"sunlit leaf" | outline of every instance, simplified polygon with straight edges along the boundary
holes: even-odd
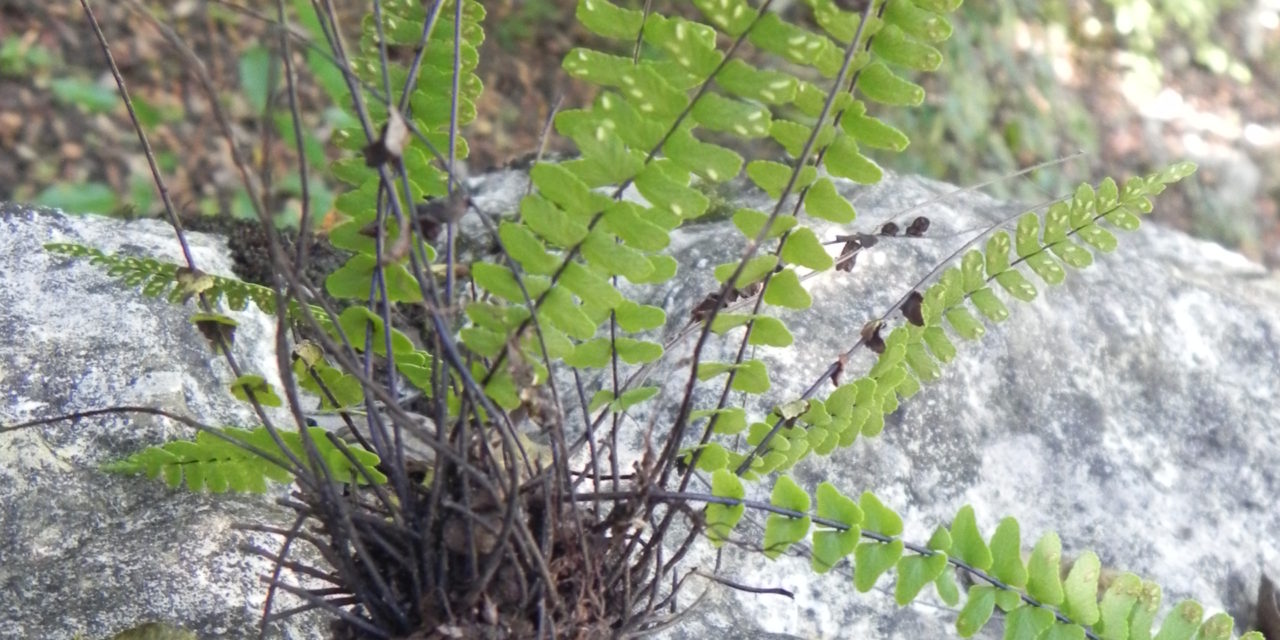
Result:
[[[996,590],[989,586],[974,586],[969,589],[968,598],[957,619],[956,626],[959,635],[966,638],[971,637],[985,626],[994,611],[996,595]]]
[[[1024,302],[1031,302],[1036,296],[1037,292],[1035,288],[1020,272],[1015,269],[1010,269],[996,275],[995,280],[1007,292],[1014,297]]]
[[[812,229],[805,227],[801,227],[792,231],[787,237],[782,247],[781,254],[782,260],[787,263],[800,265],[818,271],[823,271],[832,267],[835,261],[827,252],[822,243]]]
[[[802,489],[788,476],[781,476],[775,484],[771,497],[770,504],[781,508],[806,514],[802,517],[794,517],[778,514],[770,514],[767,519],[764,537],[764,554],[771,559],[775,558],[785,551],[789,546],[803,539],[808,532],[810,525],[810,519],[807,514],[811,502],[808,494]]]
[[[769,214],[752,209],[743,208],[735,211],[732,220],[745,237],[752,239],[756,238],[769,220]],[[795,227],[798,221],[793,215],[777,215],[769,225],[769,231],[764,235],[764,239],[774,238]]]
[[[1101,566],[1099,559],[1092,551],[1086,551],[1075,560],[1064,583],[1064,600],[1062,604],[1062,610],[1072,621],[1086,626],[1096,624],[1100,615],[1097,598],[1097,587]]]
[[[605,0],[578,0],[576,16],[580,24],[591,32],[607,38],[633,41],[638,33],[644,20],[643,12],[637,10],[620,8]]]
[[[1019,525],[1013,517],[1006,517],[1000,521],[991,539],[990,551],[993,557],[993,563],[991,569],[992,574],[1006,584],[1015,587],[1020,588],[1026,585],[1027,577],[1027,572],[1022,560],[1022,551]]]
[[[859,504],[863,514],[863,520],[862,525],[865,530],[872,531],[888,536],[896,536],[901,534],[903,530],[903,524],[900,516],[886,506],[871,492],[865,491],[860,495]]]
[[[1004,638],[1008,640],[1018,640],[1026,638],[1040,638],[1054,623],[1054,616],[1052,612],[1046,609],[1023,604],[1008,613],[1005,619],[1005,629]]]
[[[902,555],[904,546],[902,540],[894,540],[888,543],[874,542],[862,542],[855,548],[854,581],[855,587],[859,592],[864,593],[870,590],[882,574],[894,566]]]
[[[768,304],[794,309],[808,309],[812,304],[812,298],[804,288],[793,268],[787,268],[777,273],[771,278],[764,291],[764,301]]]
[[[698,123],[710,130],[731,133],[743,138],[759,138],[767,136],[769,132],[771,117],[767,108],[711,93],[702,96],[694,106],[692,116]]]
[[[942,55],[938,50],[906,33],[896,25],[888,24],[877,33],[872,43],[872,51],[884,59],[896,64],[915,70],[926,71],[936,70],[942,64]]]
[[[1028,574],[1027,591],[1032,597],[1045,604],[1055,606],[1059,605],[1063,599],[1063,588],[1060,575],[1061,543],[1057,533],[1049,532],[1041,537],[1034,548],[1028,564]]]
[[[858,86],[861,91],[872,101],[891,106],[916,106],[922,103],[924,98],[924,92],[923,88],[900,77],[881,62],[875,61],[862,70]]]
[[[793,100],[796,94],[797,80],[792,76],[783,72],[759,70],[739,59],[733,59],[728,62],[715,78],[717,84],[729,92],[741,97],[758,101],[767,104],[785,104]]]
[[[815,181],[806,194],[804,203],[806,213],[812,216],[840,224],[846,224],[852,222],[856,216],[854,208],[846,199],[837,192],[834,185],[830,179],[825,177]]]
[[[902,557],[897,564],[898,580],[894,591],[895,600],[899,606],[904,606],[914,600],[924,586],[936,580],[948,566],[946,554],[940,552],[929,556],[913,555]]]
[[[980,570],[990,569],[992,562],[992,555],[976,525],[976,520],[973,508],[967,504],[960,509],[952,523],[951,530],[951,536],[953,541],[951,553],[955,557],[969,565]]]
[[[782,321],[768,316],[757,316],[753,324],[749,344],[778,347],[786,347],[791,345],[795,339]]]
[[[722,182],[736,177],[741,171],[743,164],[742,156],[726,148],[697,140],[687,129],[681,129],[671,134],[664,147],[665,154],[682,167],[712,182]]]
[[[883,176],[883,172],[878,165],[859,152],[857,144],[851,136],[842,134],[837,136],[827,150],[825,161],[825,165],[829,173],[834,176],[846,178],[864,184],[874,184],[879,182]]]
[[[777,257],[773,255],[759,255],[748,261],[735,281],[735,285],[740,289],[761,279],[777,266]],[[717,265],[714,270],[714,274],[718,282],[724,283],[738,268],[738,262],[732,262]]]
[[[1160,629],[1154,640],[1190,640],[1200,626],[1204,613],[1203,605],[1193,600],[1185,600],[1180,602],[1165,616]]]
[[[1108,637],[1120,640],[1128,640],[1130,616],[1142,595],[1142,580],[1132,573],[1125,573],[1115,578],[1107,589],[1099,605],[1100,618],[1095,628]],[[1222,640],[1228,640],[1230,636],[1228,627],[1228,633]]]
[[[728,504],[708,503],[706,510],[706,534],[714,546],[719,546],[728,539],[729,534],[745,512],[745,506],[741,504]],[[711,491],[712,495],[721,498],[740,500],[745,497],[745,489],[740,478],[727,469],[723,468],[712,473]]]

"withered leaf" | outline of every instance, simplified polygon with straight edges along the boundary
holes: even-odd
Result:
[[[703,322],[717,306],[717,300],[718,294],[714,292],[709,294],[693,308],[691,315],[694,322]]]
[[[880,234],[886,236],[897,236],[900,230],[899,226],[893,222],[885,222],[880,229]]]
[[[906,229],[905,234],[910,237],[919,237],[923,236],[930,226],[930,221],[927,217],[921,216],[915,218]]]
[[[450,196],[442,198],[435,198],[416,205],[415,212],[420,221],[426,220],[440,224],[449,224],[458,222],[466,213],[471,202],[469,197],[460,190],[454,190]]]
[[[444,198],[436,198],[415,205],[415,221],[422,236],[429,241],[435,241],[438,237],[441,230],[449,224],[458,222],[466,213],[470,205],[470,198],[460,191],[455,191],[450,195]]]
[[[846,242],[840,252],[835,269],[839,271],[851,272],[855,264],[858,251],[862,248],[858,240],[854,239]]]
[[[373,221],[368,223],[358,230],[358,234],[375,239],[378,235],[379,225],[377,221]]]
[[[179,267],[176,271],[176,277],[180,301],[184,304],[193,297],[213,287],[215,283],[213,277],[197,269]]]
[[[762,285],[760,282],[755,282],[743,288],[732,290],[729,295],[729,302],[733,302],[745,298],[752,298],[760,292]]]
[[[921,293],[913,290],[901,306],[902,313],[909,322],[917,326],[924,326],[924,319],[922,313],[922,303],[923,297]]]
[[[434,243],[439,237],[440,233],[445,226],[426,219],[418,218],[417,222],[420,235],[428,242]]]
[[[801,399],[779,405],[775,410],[784,420],[792,421],[809,410],[810,406],[810,401]]]
[[[866,323],[862,328],[860,333],[863,343],[872,351],[878,355],[884,353],[885,349],[885,344],[879,333],[883,324],[881,320],[874,320]]]
[[[292,349],[292,356],[295,360],[300,358],[308,367],[312,367],[324,361],[323,350],[316,342],[308,340],[302,340]]]
[[[377,139],[365,146],[362,150],[367,166],[375,168],[387,163],[392,159],[401,157],[408,137],[408,129],[400,113],[394,109],[389,112],[389,119],[383,126]]]

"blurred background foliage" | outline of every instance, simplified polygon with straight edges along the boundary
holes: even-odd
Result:
[[[987,192],[1034,203],[1065,194],[1078,182],[1108,173],[1137,173],[1185,156],[1202,164],[1200,182],[1166,201],[1158,213],[1166,222],[1280,265],[1280,109],[1280,0],[1005,0],[967,2],[954,22],[955,36],[944,45],[945,63],[939,73],[918,77],[930,94],[920,109],[886,111],[883,116],[911,135],[913,144],[904,154],[876,158],[892,168],[962,184],[998,179]],[[187,216],[252,215],[227,147],[189,70],[144,14],[148,11],[188,41],[219,88],[220,104],[232,117],[240,147],[248,152],[280,225],[297,220],[301,187],[272,32],[250,4],[196,0],[125,0],[96,6],[176,198]],[[0,198],[117,215],[158,215],[160,206],[136,140],[77,4],[0,0],[0,163]],[[587,89],[564,79],[558,63],[567,50],[590,37],[572,22],[576,0],[496,0],[486,3],[488,36],[479,71],[487,87],[470,134],[472,173],[506,164],[537,149],[544,121],[557,98],[566,109],[590,99]],[[345,118],[322,87],[342,82],[322,60],[299,53],[305,77],[302,98],[306,157],[315,166],[337,157],[327,137]],[[353,40],[367,0],[334,0]],[[317,212],[331,207],[334,186],[314,176],[310,186]],[[1085,156],[1019,178],[999,179],[1021,168],[1080,152]],[[775,0],[775,6],[804,21],[804,3]],[[657,3],[661,9],[685,10],[684,3]],[[568,149],[562,141],[552,139],[550,150]]]
[[[1091,157],[1099,156],[1108,119],[1123,118],[1140,105],[1129,105],[1122,111],[1096,109],[1098,94],[1109,81],[1125,85],[1153,100],[1175,74],[1190,67],[1243,89],[1253,80],[1249,65],[1222,42],[1242,44],[1233,22],[1263,18],[1266,2],[1248,11],[1241,0],[1111,0],[1088,2],[1065,0],[1014,0],[1001,2],[968,2],[959,11],[954,37],[944,44],[945,72],[921,79],[931,92],[924,108],[895,116],[895,123],[913,134],[916,151],[888,161],[896,168],[965,184],[1004,175],[1015,169],[1082,151]],[[990,189],[996,195],[1036,200],[1063,192],[1091,175],[1067,166],[1038,172],[1029,180],[1001,182]],[[1273,35],[1269,53],[1252,46],[1253,58],[1280,72],[1280,55]]]
[[[1204,171],[1161,203],[1156,216],[1172,225],[1239,250],[1274,267],[1280,263],[1280,116],[1275,102],[1280,93],[1280,3],[1273,0],[1007,0],[1003,2],[966,2],[955,22],[955,36],[945,44],[946,72],[920,78],[931,92],[924,109],[893,114],[892,121],[913,134],[913,149],[886,162],[898,169],[965,184],[1002,177],[1017,168],[1083,151],[1086,157],[987,188],[994,195],[1034,202],[1060,196],[1074,184],[1106,172],[1139,173],[1183,157],[1200,162]]]

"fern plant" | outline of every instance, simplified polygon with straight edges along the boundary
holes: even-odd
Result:
[[[852,266],[859,235],[824,238],[826,224],[855,225],[856,211],[836,182],[876,183],[883,173],[866,152],[906,150],[910,138],[875,114],[923,101],[909,73],[938,70],[957,0],[805,1],[811,28],[744,0],[694,0],[697,19],[601,0],[578,0],[579,23],[616,49],[572,49],[562,64],[570,76],[600,89],[592,104],[558,112],[550,125],[581,152],[568,162],[535,162],[517,211],[482,211],[457,176],[456,163],[468,154],[459,129],[474,119],[483,6],[476,1],[388,0],[366,17],[356,51],[348,51],[332,13],[305,8],[305,23],[346,78],[346,107],[359,125],[336,136],[347,155],[329,170],[350,189],[335,201],[344,219],[328,238],[352,257],[323,284],[346,308],[330,308],[285,254],[272,287],[248,285],[157,262],[108,256],[87,248],[50,244],[48,250],[92,259],[151,294],[207,305],[197,324],[221,319],[209,306],[223,298],[234,308],[248,301],[310,332],[294,345],[280,394],[260,376],[240,374],[231,389],[254,406],[288,403],[299,424],[296,434],[265,427],[154,447],[109,468],[212,489],[263,490],[265,479],[297,479],[299,520],[316,522],[324,536],[286,535],[317,547],[330,565],[332,588],[308,591],[275,576],[272,583],[335,615],[338,637],[400,637],[420,631],[469,635],[604,637],[656,632],[679,602],[681,559],[693,544],[724,545],[747,514],[764,515],[763,554],[773,559],[807,540],[817,574],[852,562],[854,588],[865,592],[892,573],[896,602],[907,606],[929,586],[958,611],[956,632],[970,637],[1002,610],[1007,638],[1230,638],[1232,620],[1183,601],[1155,627],[1161,588],[1126,573],[1100,593],[1098,556],[1083,551],[1064,576],[1059,536],[1047,532],[1026,552],[1018,522],[1009,516],[986,538],[967,505],[925,541],[906,540],[902,519],[876,495],[823,482],[810,492],[788,473],[811,455],[845,455],[852,442],[881,434],[886,418],[957,358],[956,340],[974,340],[1039,293],[1032,277],[1052,286],[1117,246],[1114,230],[1135,230],[1161,190],[1195,170],[1187,162],[1120,184],[1110,178],[997,229],[864,325],[860,335],[799,398],[771,398],[768,366],[747,354],[753,345],[789,347],[796,339],[776,311],[809,308],[806,277]],[[625,293],[660,286],[681,268],[666,252],[673,232],[707,213],[706,187],[744,177],[775,203],[770,210],[738,208],[730,214],[745,247],[740,259],[712,267],[719,288],[694,309],[665,310]],[[695,318],[675,338],[693,343],[680,397],[666,398],[648,380],[674,343],[656,341],[671,312]],[[347,423],[351,441],[303,425],[309,411],[294,385],[310,390]],[[498,250],[494,257],[463,254],[457,241],[464,222],[473,220]],[[620,443],[638,430],[653,438],[632,469],[624,469]],[[711,362],[702,352],[714,335],[738,341],[735,359]],[[627,414],[646,402],[667,409],[665,425],[634,425]],[[878,355],[868,372],[848,370],[849,355],[864,347]],[[735,148],[776,144],[777,156],[746,160]],[[405,455],[411,440],[432,450],[427,462]],[[763,412],[733,402],[736,393],[761,399]],[[225,446],[228,439],[256,450],[243,456]],[[214,331],[226,353],[234,336]],[[905,231],[924,234],[927,220]]]

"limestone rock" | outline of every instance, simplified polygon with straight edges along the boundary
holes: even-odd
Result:
[[[953,336],[960,356],[943,368],[943,378],[900,406],[881,436],[800,464],[792,474],[810,493],[825,479],[852,496],[870,489],[904,517],[907,538],[922,543],[964,504],[973,504],[986,537],[1004,515],[1018,518],[1027,550],[1046,531],[1060,533],[1066,559],[1088,548],[1097,552],[1106,568],[1137,573],[1165,588],[1161,616],[1177,601],[1189,597],[1235,616],[1238,630],[1250,622],[1262,573],[1280,566],[1280,544],[1270,532],[1280,527],[1274,496],[1280,493],[1280,394],[1280,280],[1266,269],[1216,245],[1147,223],[1136,234],[1117,232],[1119,248],[1052,288],[1028,272],[1040,293],[1031,305],[1005,299],[1013,315],[971,344]],[[891,218],[903,228],[917,215],[932,222],[923,239],[886,238],[860,254],[852,273],[827,272],[804,282],[815,303],[806,311],[769,310],[785,319],[797,342],[789,349],[755,348],[770,368],[773,403],[796,398],[842,352],[854,344],[864,323],[882,315],[976,235],[1026,208],[921,178],[890,176],[870,188],[839,182],[858,210],[858,220],[843,228],[806,218],[824,241],[852,231],[875,234]],[[955,612],[929,590],[907,609],[893,604],[891,576],[866,595],[854,592],[849,567],[816,577],[806,556],[767,561],[756,551],[726,547],[720,573],[739,584],[792,590],[796,599],[743,593],[696,579],[685,603],[707,588],[702,606],[665,633],[665,637],[828,638],[918,639],[954,637]],[[715,286],[711,268],[741,256],[742,236],[724,217],[688,225],[673,234],[670,250],[681,266],[675,279],[658,287],[626,287],[627,293],[668,310],[665,343],[690,320],[690,312]],[[672,346],[645,383],[662,387],[663,406],[640,405],[631,410],[631,458],[642,452],[644,425],[656,424],[661,435],[688,377],[692,337]],[[518,171],[478,177],[476,202],[488,213],[513,212],[527,181]],[[710,342],[704,361],[731,361],[741,330]],[[772,208],[764,195],[741,188],[727,196],[733,207]],[[737,535],[758,546],[765,516],[750,513]],[[845,379],[865,373],[875,357],[863,348],[849,361]],[[710,571],[716,561],[707,544],[683,566]],[[696,394],[698,408],[713,406],[720,387],[704,384]],[[758,420],[767,406],[756,398],[735,396]],[[998,615],[980,637],[1002,637]],[[767,499],[768,486],[756,486],[753,498]],[[581,423],[569,406],[567,429]]]
[[[882,436],[800,464],[792,474],[809,491],[826,479],[851,495],[870,489],[904,517],[907,538],[924,543],[935,525],[947,524],[962,504],[974,504],[984,535],[1006,514],[1019,518],[1026,548],[1048,529],[1060,532],[1066,557],[1092,548],[1109,568],[1133,571],[1165,587],[1165,606],[1188,596],[1248,622],[1262,573],[1280,567],[1280,546],[1270,534],[1280,523],[1272,498],[1280,489],[1280,446],[1273,434],[1280,423],[1280,282],[1262,268],[1221,248],[1149,224],[1136,234],[1120,234],[1119,250],[1053,288],[1028,275],[1041,292],[1034,304],[1009,303],[1013,316],[971,344],[955,338],[960,356],[892,416]],[[0,534],[13,543],[0,548],[0,591],[21,594],[0,604],[0,636],[14,625],[57,636],[84,630],[91,638],[154,618],[198,626],[202,637],[237,637],[255,621],[263,568],[235,550],[226,522],[275,517],[261,501],[188,495],[142,480],[104,476],[93,467],[149,444],[189,434],[159,421],[130,417],[62,424],[0,437]],[[229,376],[187,323],[187,313],[122,287],[93,267],[41,254],[38,244],[66,238],[114,251],[128,243],[141,253],[164,256],[174,248],[166,229],[128,226],[127,238],[110,220],[76,220],[11,211],[5,213],[0,308],[9,343],[24,346],[0,357],[0,386],[8,396],[0,422],[113,404],[158,404],[224,424],[251,424],[243,409],[222,391]],[[841,186],[860,212],[852,226],[813,225],[824,240],[853,230],[872,234],[893,217],[903,226],[921,214],[933,223],[922,239],[886,238],[861,254],[852,273],[827,272],[804,283],[816,301],[809,311],[781,312],[797,341],[788,349],[757,348],[770,365],[773,402],[794,398],[857,338],[863,323],[882,314],[973,235],[1023,208],[922,179],[889,176],[876,187]],[[686,602],[708,588],[702,607],[664,634],[672,638],[952,638],[955,613],[929,592],[903,610],[893,605],[891,577],[866,594],[854,593],[848,567],[817,577],[804,556],[767,561],[757,552],[727,546],[720,573],[737,583],[794,591],[795,599],[737,592],[694,578]],[[710,270],[740,255],[741,236],[727,219],[695,223],[673,234],[671,251],[682,266],[675,280],[660,287],[627,290],[668,310],[667,339],[688,322],[689,312],[714,286]],[[511,172],[476,179],[477,201],[489,213],[511,211],[524,191],[525,177]],[[689,339],[672,346],[647,383],[666,386],[659,398],[678,399],[688,374]],[[242,316],[239,339],[263,372],[273,369],[267,319]],[[729,360],[740,332],[710,342],[704,360]],[[764,515],[751,513],[736,534],[758,544]],[[710,545],[698,545],[683,567],[713,568]],[[196,257],[207,270],[227,270],[213,244]],[[846,376],[863,374],[874,357],[862,348],[849,363]],[[634,426],[665,417],[642,404],[629,414]],[[733,204],[769,210],[762,196],[744,192]],[[706,384],[696,397],[701,408],[713,403],[719,389]],[[316,637],[318,626],[290,631],[288,637]],[[630,453],[639,455],[644,429],[636,427]],[[763,403],[735,396],[759,417]],[[997,618],[981,637],[1001,637]]]
[[[904,517],[907,539],[923,543],[964,504],[974,504],[984,536],[1007,514],[1019,519],[1026,549],[1048,530],[1060,532],[1065,558],[1093,548],[1107,567],[1134,572],[1164,587],[1163,615],[1175,601],[1191,597],[1248,624],[1262,571],[1280,566],[1280,512],[1273,503],[1280,489],[1280,280],[1259,266],[1215,245],[1146,223],[1137,234],[1120,233],[1119,249],[1051,288],[1027,271],[1041,293],[1031,305],[1007,300],[1013,316],[971,344],[953,336],[960,353],[938,382],[927,386],[888,418],[884,434],[823,458],[810,457],[795,468],[793,477],[811,493],[825,479],[853,496],[870,489]],[[790,349],[757,348],[769,365],[773,388],[766,396],[777,403],[795,398],[843,351],[854,344],[864,323],[883,314],[977,232],[1024,209],[923,179],[890,176],[871,189],[844,185],[860,216],[847,228],[814,224],[822,240],[853,230],[874,234],[891,217],[902,227],[921,214],[933,223],[923,239],[886,238],[861,254],[852,273],[827,272],[804,283],[815,301],[808,311],[781,311],[797,342]],[[884,578],[868,595],[854,592],[849,567],[818,578],[805,557],[766,561],[758,552],[730,549],[721,564],[724,575],[746,585],[791,589],[796,599],[734,592],[705,582],[691,590],[711,589],[702,609],[667,634],[675,639],[779,633],[802,638],[954,638],[955,613],[930,590],[906,610],[892,604],[892,578]],[[715,287],[710,269],[741,255],[741,236],[727,219],[688,226],[672,236],[672,250],[682,270],[663,290],[647,289],[648,302],[668,309],[668,337],[689,320],[688,311]],[[658,397],[678,401],[688,375],[692,338],[672,348],[647,383],[665,387]],[[704,361],[729,361],[737,350],[741,329],[709,344]],[[758,546],[765,515],[753,514],[737,532]],[[859,348],[845,376],[866,373],[874,355]],[[696,407],[713,406],[720,386],[703,385]],[[760,195],[745,195],[741,204],[768,211],[771,204]],[[648,424],[652,416],[644,404],[630,415],[636,425]],[[715,557],[708,551],[688,564],[710,571]],[[995,619],[982,637],[1000,638],[1001,624]],[[763,406],[748,397],[749,410],[759,420]],[[753,496],[767,500],[767,485]]]
[[[271,564],[238,549],[244,542],[278,550],[279,538],[233,530],[232,523],[260,523],[288,527],[293,518],[267,496],[210,496],[169,489],[158,481],[106,474],[98,466],[167,440],[194,436],[186,427],[148,415],[120,414],[0,433],[0,591],[0,638],[104,638],[144,623],[161,622],[189,629],[202,638],[255,638]],[[44,242],[76,242],[100,249],[182,262],[171,228],[155,221],[124,222],[100,217],[76,217],[0,203],[0,357],[0,426],[70,412],[128,405],[159,407],[218,426],[258,426],[249,407],[232,398],[226,387],[233,378],[223,358],[215,357],[189,319],[193,309],[146,297],[89,263],[46,253]],[[237,353],[245,370],[276,378],[272,319],[255,312],[238,313]],[[225,276],[231,272],[224,241],[194,232],[189,235],[198,268]],[[298,639],[324,637],[325,619],[304,615],[276,628],[271,637]],[[299,603],[278,599],[276,612]]]

